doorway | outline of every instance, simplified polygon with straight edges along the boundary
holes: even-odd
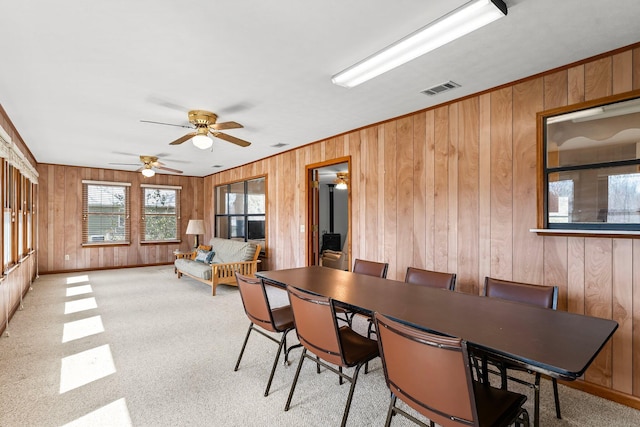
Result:
[[[308,227],[307,238],[308,256],[307,265],[321,265],[322,251],[329,250],[343,253],[340,259],[343,265],[349,266],[350,260],[350,187],[349,183],[350,157],[348,156],[321,163],[309,165],[307,167],[307,175]],[[347,187],[337,185],[341,177]]]

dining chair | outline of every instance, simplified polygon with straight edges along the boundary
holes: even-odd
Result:
[[[300,343],[287,349],[286,335],[294,328],[293,314],[290,304],[275,308],[271,308],[263,280],[246,276],[236,273],[236,280],[246,315],[250,319],[250,324],[235,366],[234,371],[238,370],[246,346],[251,332],[255,331],[278,344],[278,347],[264,395],[267,396],[274,376],[280,355],[284,348],[286,365],[288,362],[288,354],[293,348],[300,347]],[[280,341],[265,332],[280,333]]]
[[[386,278],[388,267],[388,263],[378,262],[359,259],[355,259],[352,271],[353,273],[371,276],[375,277]],[[344,321],[350,326],[352,326],[352,320],[356,313],[356,312],[348,310],[342,307],[336,307],[336,311],[338,320]],[[370,325],[372,321],[370,317]]]
[[[289,410],[292,399],[303,363],[306,358],[339,375],[340,383],[344,379],[351,382],[347,400],[342,419],[341,426],[345,426],[349,412],[359,372],[362,366],[368,361],[378,356],[378,347],[375,341],[358,334],[346,325],[339,327],[335,314],[335,305],[332,299],[311,294],[295,288],[288,285],[287,289],[293,313],[297,336],[303,347],[302,355],[299,362],[285,407],[285,411]],[[343,368],[355,367],[352,376],[348,376],[343,372]]]
[[[400,414],[419,425],[428,425],[398,405],[398,398],[409,407],[428,419],[430,427],[436,423],[441,426],[486,426],[529,425],[528,413],[522,406],[527,399],[524,395],[490,386],[473,380],[466,342],[458,338],[436,335],[396,321],[379,313],[375,313],[375,320],[378,333],[379,350],[382,361],[385,379],[391,395],[385,426],[390,426],[393,415]]]
[[[544,286],[497,279],[489,277],[485,277],[483,296],[498,298],[554,310],[557,308],[558,292],[558,286]],[[527,386],[534,389],[534,426],[539,425],[539,416],[540,386],[541,374],[522,367],[517,365],[512,364],[500,359],[487,356],[487,361],[498,368],[501,379],[502,388],[507,389],[507,379]],[[508,370],[524,371],[535,375],[533,383],[514,377],[508,375]],[[555,409],[557,418],[561,420],[560,404],[559,400],[557,380],[552,377],[552,383],[554,394]],[[487,369],[484,362],[485,371],[496,373]]]
[[[354,264],[352,271],[353,273],[366,275],[383,278],[386,278],[388,267],[388,263],[378,262],[359,259],[355,259]]]
[[[446,289],[451,291],[455,290],[456,277],[456,273],[446,273],[412,267],[408,267],[406,272],[405,279],[406,284],[407,283],[427,286],[429,287]]]

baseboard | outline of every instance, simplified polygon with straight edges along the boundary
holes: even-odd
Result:
[[[563,385],[615,402],[636,409],[640,410],[640,397],[618,391],[602,386],[580,380],[574,381],[558,381]]]
[[[38,273],[41,275],[51,274],[72,273],[105,270],[112,270],[117,269],[134,268],[147,267],[158,266],[173,265],[173,262],[165,262],[163,263],[157,263],[137,265],[116,266],[106,267],[100,267],[79,269],[59,270],[40,272]]]

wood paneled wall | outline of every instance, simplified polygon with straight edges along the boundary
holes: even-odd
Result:
[[[37,169],[39,174],[38,211],[38,269],[40,273],[116,267],[149,265],[174,262],[174,249],[187,249],[193,245],[193,236],[187,236],[185,232],[189,219],[203,219],[205,212],[204,205],[203,178],[158,174],[151,178],[144,178],[140,173],[124,171],[45,164],[39,164]],[[127,246],[114,246],[82,247],[82,180],[91,180],[125,182],[131,183],[131,244]],[[139,235],[140,227],[140,187],[141,183],[182,186],[180,203],[182,239],[182,244],[141,244]],[[65,255],[69,255],[69,260],[65,260]]]
[[[306,262],[306,234],[300,231],[306,220],[305,165],[351,155],[351,257],[389,262],[388,278],[403,280],[407,265],[457,273],[460,292],[479,293],[484,276],[534,283],[559,285],[560,290],[559,309],[613,319],[621,326],[585,375],[585,381],[615,395],[628,397],[638,406],[640,392],[640,239],[628,239],[540,236],[528,231],[536,226],[536,112],[640,88],[640,47],[635,46],[438,107],[357,130],[205,178],[206,201],[205,216],[213,224],[213,188],[219,184],[263,174],[268,175],[268,257],[263,268],[276,269],[304,266]]]

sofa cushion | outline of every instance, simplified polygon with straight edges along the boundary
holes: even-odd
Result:
[[[176,259],[174,263],[176,268],[181,271],[204,280],[211,280],[212,270],[211,265],[187,259]]]
[[[228,263],[253,260],[256,254],[257,246],[256,244],[249,242],[237,241],[228,239],[216,238],[215,237],[211,239],[210,243],[215,254],[211,263]]]

